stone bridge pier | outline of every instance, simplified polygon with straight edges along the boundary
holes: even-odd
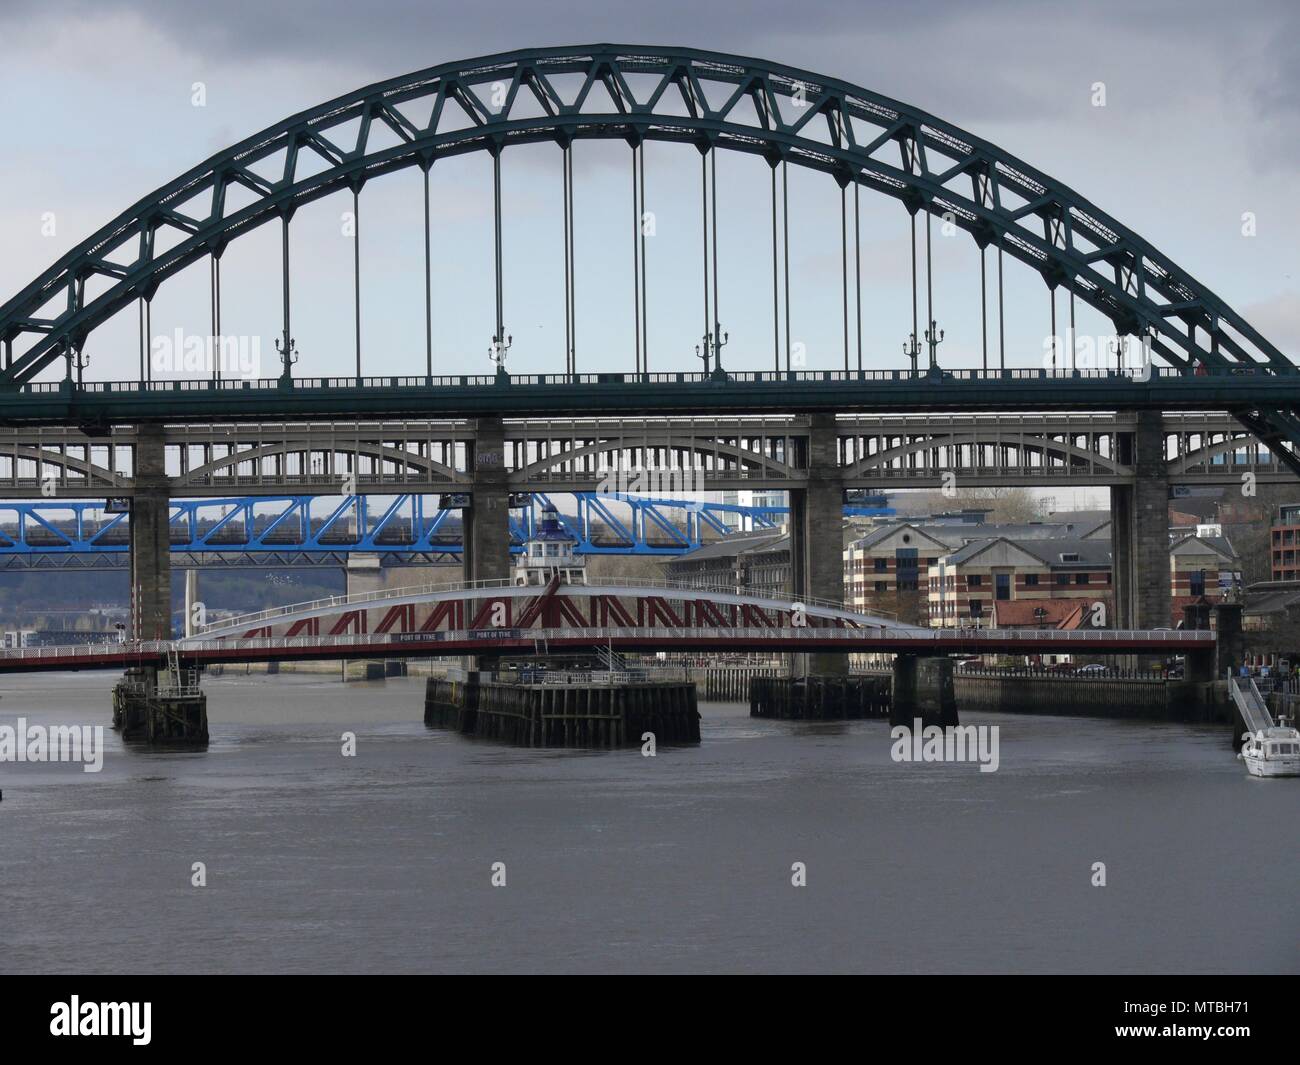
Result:
[[[140,425],[137,430],[133,495],[130,516],[130,546],[131,616],[130,633],[132,638],[142,640],[169,639],[172,635],[170,542],[169,525],[169,483],[166,471],[163,428],[156,425]]]
[[[1117,434],[1118,460],[1134,469],[1133,483],[1111,486],[1113,593],[1113,627],[1127,629],[1172,628],[1168,527],[1169,485],[1161,414],[1156,411],[1139,411],[1135,432]]]
[[[509,488],[505,460],[504,424],[500,417],[475,419],[468,463],[472,478],[470,507],[463,513],[463,576],[466,581],[507,580],[510,576]],[[493,655],[469,656],[466,665],[469,669],[494,669],[498,658]],[[472,621],[474,605],[466,602],[466,625]]]
[[[811,415],[808,443],[806,487],[790,490],[790,534],[793,592],[796,598],[811,597],[842,606],[844,598],[843,557],[843,469],[839,460],[837,427],[834,414]],[[840,653],[820,652],[799,656],[796,673],[819,675],[844,675],[848,673],[848,655]]]

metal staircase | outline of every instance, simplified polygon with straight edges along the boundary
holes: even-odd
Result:
[[[1274,723],[1263,699],[1253,679],[1229,676],[1230,692],[1248,732],[1252,734],[1274,727]]]

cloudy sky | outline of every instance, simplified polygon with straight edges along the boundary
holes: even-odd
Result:
[[[1300,357],[1300,211],[1295,194],[1300,156],[1300,70],[1294,60],[1300,9],[1292,2],[939,2],[588,2],[275,2],[271,0],[2,0],[0,94],[6,129],[0,161],[0,301],[138,198],[209,155],[292,113],[376,80],[449,61],[524,47],[605,41],[678,45],[757,56],[842,78],[915,105],[992,141],[1077,190],[1142,235],[1229,302],[1289,354]],[[563,366],[559,150],[536,145],[506,154],[506,323],[516,338],[512,369],[541,370]],[[436,363],[443,372],[484,372],[492,323],[491,203],[488,161],[475,155],[434,167]],[[363,363],[366,372],[416,372],[423,364],[422,234],[419,172],[407,171],[372,182],[362,195]],[[627,147],[584,143],[577,148],[580,368],[632,366]],[[652,369],[692,369],[699,330],[698,159],[691,150],[655,144],[648,149],[647,203],[659,220],[649,251]],[[731,333],[730,366],[764,368],[771,361],[769,172],[761,161],[727,154],[719,165],[723,324]],[[352,363],[351,244],[339,222],[351,202],[335,196],[303,210],[294,220],[295,326],[305,373],[346,372]],[[793,332],[806,345],[810,367],[839,363],[839,191],[824,175],[801,174],[792,179]],[[906,213],[892,200],[864,198],[864,330],[867,366],[897,366],[910,324]],[[267,225],[227,252],[223,317],[226,332],[263,339],[269,374],[278,322],[279,234]],[[978,257],[968,237],[936,240],[936,311],[949,334],[940,355],[947,365],[979,364]],[[1008,278],[1010,363],[1038,365],[1048,316],[1047,292],[1035,276]],[[207,331],[207,270],[201,264],[163,285],[154,304],[154,332]],[[90,377],[133,377],[137,339],[134,314],[124,313],[94,336]],[[1106,107],[1091,105],[1095,82],[1106,85]],[[1106,324],[1081,316],[1080,331],[1102,332]],[[1246,211],[1256,218],[1256,236],[1241,233]],[[195,82],[205,85],[205,106],[192,106]]]

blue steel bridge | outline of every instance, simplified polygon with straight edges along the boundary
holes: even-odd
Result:
[[[377,554],[386,566],[459,561],[464,545],[460,512],[468,501],[459,497],[406,494],[376,499],[364,495],[325,499],[311,495],[172,500],[169,521],[169,547],[174,564],[216,566],[345,565],[348,554]],[[578,554],[675,556],[738,530],[776,530],[789,508],[589,493],[571,493],[572,504],[538,492],[511,499],[509,522],[512,553],[517,553],[537,529],[543,508],[556,504],[559,521],[574,537]],[[126,566],[130,547],[129,511],[108,501],[0,503],[0,568],[100,569]],[[894,513],[882,496],[844,505],[845,516],[874,516]]]
[[[308,481],[311,493],[338,494],[337,466],[294,465],[311,447],[292,443],[237,458],[220,451],[221,440],[273,427],[348,435],[347,422],[428,422],[454,424],[452,453],[412,451],[398,465],[422,485],[467,493],[462,554],[466,580],[498,580],[508,572],[511,493],[594,490],[596,457],[611,450],[644,464],[658,449],[713,456],[710,487],[779,488],[789,492],[794,586],[799,595],[839,598],[839,518],[846,488],[936,486],[949,473],[969,484],[1087,483],[1108,487],[1114,519],[1117,624],[1139,630],[1169,617],[1164,515],[1171,487],[1200,478],[1219,483],[1300,473],[1300,375],[1294,362],[1207,284],[1069,185],[939,116],[825,74],[765,60],[687,48],[595,44],[537,48],[447,63],[357,89],[256,132],[143,196],[0,304],[0,486],[32,498],[25,462],[56,467],[50,484],[75,498],[123,497],[132,511],[130,554],[138,638],[164,632],[169,606],[172,497],[297,492]],[[299,348],[293,326],[314,313],[302,296],[289,237],[299,208],[334,195],[350,206],[362,235],[361,195],[375,178],[405,169],[421,179],[424,335],[411,338],[412,352],[367,352],[362,349],[362,277],[375,264],[353,243],[354,368],[346,376]],[[156,297],[179,274],[207,274],[210,320],[206,332],[213,351],[223,348],[225,254],[255,230],[279,230],[279,312],[262,330],[275,338],[280,373],[245,381],[220,370],[153,372]],[[433,241],[428,180],[444,159],[476,154],[491,163],[493,270],[482,301],[493,308],[483,330],[495,373],[434,364],[433,263],[457,263],[457,250]],[[510,249],[535,271],[563,268],[563,340],[537,373],[512,373],[510,315],[520,296],[506,285],[501,177],[518,145],[554,145],[554,246]],[[581,320],[575,293],[582,280],[573,159],[593,140],[626,144],[629,327],[621,337]],[[827,287],[790,271],[790,168],[820,177],[837,207],[839,345],[830,365],[804,366],[791,319],[801,284]],[[698,306],[664,299],[647,285],[646,144],[673,144],[676,170],[698,166],[699,188],[673,212],[699,222],[698,260],[671,264],[676,273],[698,272]],[[910,234],[906,308],[880,308],[863,282],[862,203],[897,203],[900,227]],[[770,195],[758,217],[746,219],[746,247],[719,249],[719,214],[737,208],[717,195],[718,161],[725,153],[762,172]],[[952,311],[942,303],[953,284],[980,295],[964,344],[979,366],[951,366]],[[960,277],[935,278],[934,222],[968,239],[974,252]],[[734,306],[719,274],[737,255],[770,260],[770,282],[754,285]],[[863,315],[899,311],[901,358],[864,345]],[[698,361],[664,350],[658,322],[699,315]],[[607,422],[655,418],[672,427],[612,445]],[[119,316],[137,329],[138,373],[105,326]],[[1082,359],[1075,344],[1079,324],[1114,337],[1114,347]],[[252,461],[254,486],[220,484],[219,468]],[[1023,323],[1050,343],[1028,352],[1006,342]],[[1011,274],[1036,286],[1042,299],[1007,298]],[[787,420],[785,428],[730,431],[721,422]],[[424,367],[388,372],[394,354],[405,359],[423,345]],[[934,418],[986,419],[973,426],[935,429]],[[360,456],[360,442],[325,449]]]

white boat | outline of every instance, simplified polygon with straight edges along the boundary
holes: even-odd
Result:
[[[1245,761],[1249,774],[1258,777],[1275,777],[1300,776],[1300,730],[1286,724],[1285,720],[1280,725],[1267,728],[1248,734],[1238,757]]]

